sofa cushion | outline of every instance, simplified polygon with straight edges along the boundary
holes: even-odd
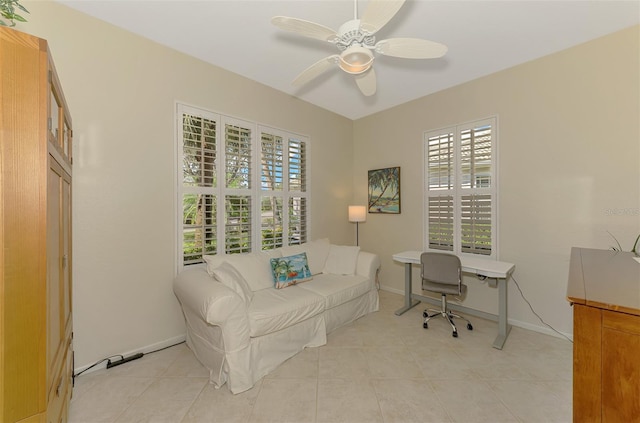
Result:
[[[271,251],[246,253],[238,254],[216,255],[213,256],[209,255],[202,256],[207,264],[207,270],[213,277],[213,271],[225,261],[232,265],[243,277],[247,282],[252,291],[256,291],[267,288],[273,288],[273,280],[270,263],[270,259],[276,257],[280,257],[282,251],[278,250]]]
[[[306,253],[303,252],[295,255],[270,259],[270,261],[275,288],[280,289],[293,285],[299,282],[307,281],[312,279],[311,273],[308,266]]]
[[[358,254],[359,254],[360,248],[356,246],[347,246],[331,245],[327,259],[323,271],[324,274],[349,275],[354,275],[356,270]]]
[[[298,323],[323,312],[325,304],[325,298],[308,290],[302,290],[298,285],[285,289],[267,289],[254,292],[254,297],[247,311],[249,318],[250,336],[255,337],[278,331]]]
[[[325,298],[325,310],[327,310],[345,303],[358,297],[370,291],[373,287],[373,282],[364,276],[358,275],[347,276],[332,274],[324,274],[313,277],[315,279],[300,286],[301,289],[308,290]]]
[[[252,301],[253,294],[247,282],[244,278],[232,265],[225,261],[219,266],[213,270],[213,277],[217,280],[237,293],[241,298],[246,305]]]
[[[303,244],[282,247],[282,255],[287,256],[302,253],[302,252],[306,253],[310,271],[314,275],[322,273],[330,250],[330,243],[328,238],[311,241]]]

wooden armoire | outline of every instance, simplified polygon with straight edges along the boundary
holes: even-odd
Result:
[[[73,378],[72,313],[71,197],[72,133],[71,119],[46,41],[7,27],[0,27],[0,234],[2,251],[0,257],[0,422],[65,422],[67,418]]]

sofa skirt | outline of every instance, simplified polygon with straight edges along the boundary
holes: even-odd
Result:
[[[372,290],[352,300],[284,329],[261,336],[249,339],[249,342],[232,351],[226,352],[221,329],[217,326],[210,325],[188,309],[184,309],[187,326],[187,344],[201,363],[209,369],[210,381],[217,389],[227,383],[231,392],[235,394],[249,390],[263,377],[274,370],[285,361],[308,347],[317,347],[327,344],[327,334],[359,318],[379,309],[379,298],[377,289]],[[213,339],[216,345],[212,344]]]
[[[363,295],[325,311],[324,314],[327,333],[329,333],[368,314],[379,310],[379,298],[377,289],[372,289]]]
[[[224,376],[232,393],[236,394],[251,389],[257,381],[275,369],[281,364],[307,347],[318,347],[326,344],[326,328],[324,315],[320,314],[279,331],[251,339],[248,349],[232,353],[227,353],[224,368]]]

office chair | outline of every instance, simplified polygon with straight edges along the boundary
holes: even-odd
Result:
[[[428,329],[428,322],[431,318],[440,316],[446,318],[453,330],[452,337],[458,337],[458,333],[453,318],[458,318],[467,321],[467,330],[473,330],[473,327],[467,319],[448,310],[446,295],[463,295],[466,291],[467,286],[462,283],[460,259],[456,255],[445,253],[440,253],[426,252],[421,254],[421,267],[422,289],[427,291],[441,293],[441,309],[428,309],[424,310],[423,315],[424,319],[423,328]],[[435,312],[430,315],[429,312]]]

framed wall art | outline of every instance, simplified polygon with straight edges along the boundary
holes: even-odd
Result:
[[[400,167],[392,167],[388,168],[371,170],[368,171],[368,213],[399,214],[401,211]]]

